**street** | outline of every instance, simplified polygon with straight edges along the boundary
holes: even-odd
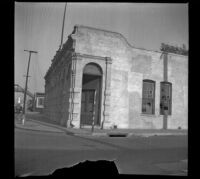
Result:
[[[175,175],[187,175],[187,136],[165,136],[143,137],[138,137],[134,136],[128,137],[114,137],[74,136],[63,133],[55,133],[26,130],[15,128],[15,176],[28,175],[48,175],[54,172],[56,169],[61,168],[69,167],[85,160],[104,160],[114,161],[120,174],[142,174]]]

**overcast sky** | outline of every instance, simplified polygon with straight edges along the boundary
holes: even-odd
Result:
[[[64,39],[64,43],[67,39],[68,35],[72,32],[74,25],[79,24],[117,32],[121,33],[126,38],[129,43],[135,47],[141,47],[146,49],[159,51],[161,42],[182,46],[184,43],[188,49],[188,4],[167,4],[163,3],[159,4],[155,3],[76,3],[67,3],[67,7],[65,20]],[[15,84],[18,84],[24,87],[25,81],[25,77],[23,77],[26,73],[28,62],[29,53],[23,51],[26,49],[38,51],[38,54],[32,54],[30,68],[30,76],[28,86],[29,90],[33,93],[38,92],[44,92],[44,76],[51,64],[51,61],[59,47],[62,27],[62,21],[65,3],[23,3],[15,2]]]

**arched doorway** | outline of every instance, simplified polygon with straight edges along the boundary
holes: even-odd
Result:
[[[80,125],[81,127],[85,125],[92,125],[93,119],[94,116],[94,125],[96,126],[100,126],[101,120],[101,114],[100,116],[101,110],[101,101],[102,81],[102,70],[100,66],[94,63],[90,63],[86,65],[83,70],[82,87],[81,107],[81,116]]]

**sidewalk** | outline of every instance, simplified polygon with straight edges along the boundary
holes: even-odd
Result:
[[[75,129],[77,128],[68,128],[57,125],[39,121],[31,118],[25,120],[24,126],[21,121],[17,119],[15,119],[15,127],[27,130],[50,132],[65,133],[65,134],[82,136],[86,135],[87,136],[111,136],[109,137],[116,136],[125,137],[134,136],[147,137],[154,136],[181,135],[187,135],[188,130],[175,130],[171,129],[167,130],[159,129],[103,129],[103,130],[95,128],[93,132],[92,133],[91,128]]]
[[[32,120],[28,119],[26,120],[24,124],[21,123],[23,122],[17,119],[15,119],[15,128],[18,128],[28,130],[39,131],[46,132],[50,132],[63,133],[64,131],[59,129],[52,126],[52,127],[47,124],[42,124],[37,121]]]

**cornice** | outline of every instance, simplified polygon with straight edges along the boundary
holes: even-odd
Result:
[[[86,58],[88,58],[100,60],[106,61],[106,58],[108,57],[97,56],[88,54],[78,53],[74,53],[74,56]]]
[[[161,54],[163,53],[162,51],[150,50],[144,48],[136,47],[130,44],[126,38],[120,33],[106,30],[98,28],[91,27],[89,26],[79,25],[75,25],[74,30],[75,28],[73,36],[75,37],[77,32],[77,29],[82,28],[88,29],[96,31],[101,31],[112,35],[126,42],[126,43],[129,48],[141,50],[149,52],[152,52]],[[183,55],[172,53],[168,53],[169,55],[178,56],[182,56],[187,58],[189,56]]]

